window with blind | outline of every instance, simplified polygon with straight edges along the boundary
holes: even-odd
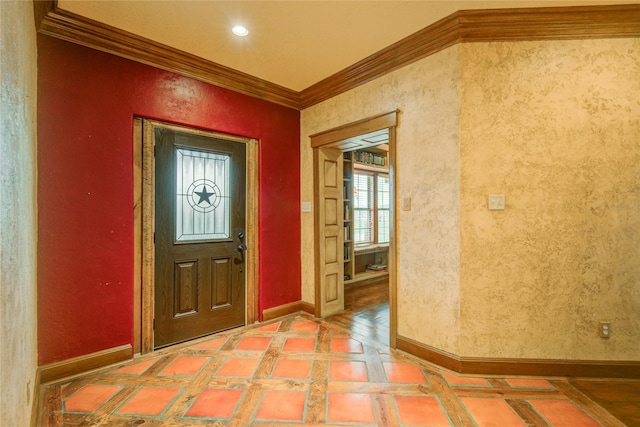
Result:
[[[376,191],[377,196],[376,200],[377,212],[377,243],[389,243],[390,217],[390,181],[388,175],[377,174]]]
[[[390,185],[389,178],[387,174],[358,171],[353,174],[354,184],[354,241],[356,245],[380,243],[389,243],[389,237],[390,205]]]
[[[373,200],[374,196],[373,187],[373,175],[369,174],[354,173],[354,240],[355,244],[367,244],[373,242]]]

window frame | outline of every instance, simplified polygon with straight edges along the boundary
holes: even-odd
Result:
[[[389,222],[390,220],[391,205],[387,208],[379,208],[378,183],[378,178],[381,176],[390,180],[390,176],[388,171],[373,171],[366,169],[361,169],[354,166],[353,179],[354,190],[355,190],[357,180],[355,175],[363,175],[371,177],[372,189],[371,187],[372,199],[371,215],[370,230],[371,240],[366,242],[358,242],[356,239],[356,231],[358,228],[356,224],[356,210],[365,210],[362,208],[356,208],[355,203],[355,194],[353,198],[353,209],[354,213],[353,220],[353,224],[354,232],[353,241],[356,248],[377,245],[388,245],[391,241],[383,242],[379,242],[379,211],[382,210],[389,212]],[[389,187],[389,198],[391,196]]]

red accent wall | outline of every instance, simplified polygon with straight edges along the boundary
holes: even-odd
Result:
[[[300,156],[299,147],[300,115],[297,111],[178,75],[45,36],[38,35],[38,326],[39,363],[43,365],[133,342],[133,117],[139,116],[259,139],[259,193],[260,251],[259,310],[299,300],[301,296],[300,271]]]

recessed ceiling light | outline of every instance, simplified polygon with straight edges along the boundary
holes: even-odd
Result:
[[[248,29],[243,26],[239,25],[232,27],[232,31],[235,35],[243,37],[247,35],[248,35],[249,32]]]

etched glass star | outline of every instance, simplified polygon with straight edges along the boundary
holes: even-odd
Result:
[[[208,192],[206,186],[203,185],[202,191],[200,192],[194,192],[195,194],[199,196],[199,198],[198,205],[199,205],[204,201],[206,201],[209,205],[213,205],[212,204],[210,200],[210,197],[216,193],[210,192],[212,193]]]

